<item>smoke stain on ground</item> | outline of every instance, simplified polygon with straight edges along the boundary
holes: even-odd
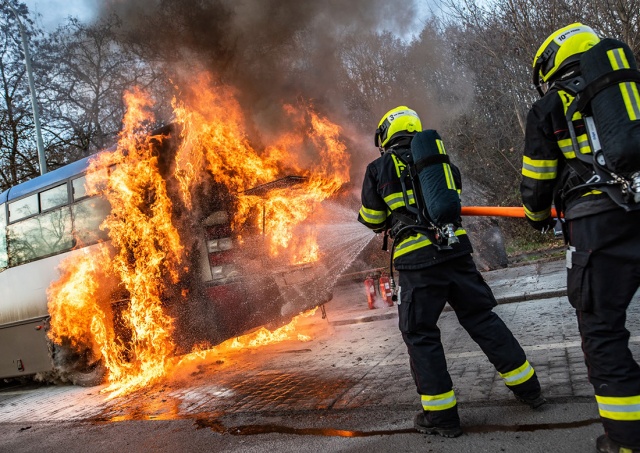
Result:
[[[273,433],[330,437],[360,437],[383,436],[402,434],[421,434],[411,428],[392,430],[363,431],[355,430],[346,430],[331,428],[297,428],[275,425],[246,425],[227,427],[218,419],[197,418],[195,422],[197,429],[208,428],[219,434],[242,435],[253,435]],[[566,429],[587,426],[601,422],[597,419],[590,419],[573,422],[518,425],[513,426],[499,425],[468,426],[463,427],[464,433],[518,432],[530,432],[544,430]]]
[[[328,428],[296,428],[274,425],[246,425],[234,427],[226,427],[218,420],[203,419],[202,418],[194,420],[198,429],[208,428],[220,434],[243,435],[251,435],[275,433],[332,437],[364,437],[380,435],[386,435],[416,433],[414,429],[389,430],[379,431],[357,431]]]

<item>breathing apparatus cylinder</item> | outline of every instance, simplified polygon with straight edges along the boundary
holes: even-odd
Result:
[[[461,215],[461,203],[444,145],[438,133],[434,130],[425,130],[416,134],[411,143],[411,150],[415,167],[419,178],[422,195],[428,215],[433,222],[441,231],[443,236],[447,238],[448,245],[459,242],[455,234],[455,223]]]
[[[602,147],[604,162],[598,162],[609,170],[627,177],[640,170],[640,154],[638,150],[640,143],[640,98],[637,93],[640,88],[638,80],[621,77],[619,83],[608,84],[603,88],[587,94],[590,90],[590,83],[596,85],[607,78],[614,78],[618,74],[637,75],[637,65],[632,51],[625,43],[611,38],[605,38],[581,56],[580,67],[586,87],[581,96],[587,99],[591,96],[590,105],[597,132],[598,145]],[[577,102],[580,109],[581,102]],[[600,150],[594,149],[594,153]]]

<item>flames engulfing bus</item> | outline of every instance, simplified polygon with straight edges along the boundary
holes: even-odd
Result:
[[[99,228],[111,209],[108,199],[87,195],[85,182],[91,156],[11,188],[0,195],[0,378],[22,376],[64,368],[68,378],[77,383],[96,383],[96,363],[89,363],[87,354],[50,341],[47,335],[50,318],[47,301],[47,289],[60,277],[58,265],[70,255],[81,254],[109,241],[108,233]],[[331,299],[329,277],[320,262],[294,265],[282,262],[283,258],[271,258],[265,249],[264,208],[255,208],[250,222],[235,226],[232,221],[237,194],[232,194],[222,185],[211,180],[206,182],[197,199],[198,209],[188,210],[175,200],[172,218],[185,237],[190,265],[172,291],[178,294],[188,294],[186,303],[167,294],[165,308],[175,322],[176,353],[187,353],[193,345],[205,342],[213,345],[261,326],[274,327],[284,324],[301,311],[317,306]],[[165,138],[155,144],[161,171],[171,191],[170,162],[177,143],[170,139],[173,127],[155,132]],[[300,183],[303,178],[291,176],[245,191],[254,196],[267,195],[270,190]],[[126,294],[114,292],[110,296],[114,327],[118,329],[118,314],[128,302]],[[117,334],[127,341],[127,328],[121,328]]]

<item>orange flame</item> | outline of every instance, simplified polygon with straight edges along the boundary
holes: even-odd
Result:
[[[290,340],[295,340],[303,342],[307,342],[312,340],[311,336],[296,332],[300,319],[312,316],[316,313],[317,307],[295,316],[288,324],[271,331],[263,327],[251,333],[230,339],[214,347],[209,347],[205,345],[180,359],[175,365],[178,365],[196,358],[203,358],[211,353],[216,354],[223,354],[235,350],[258,347]]]
[[[136,89],[125,97],[128,109],[116,151],[100,153],[92,162],[87,178],[87,192],[110,200],[111,212],[100,228],[108,230],[110,242],[76,252],[60,266],[62,278],[49,288],[49,307],[52,318],[50,336],[57,344],[68,338],[75,348],[89,348],[94,355],[101,357],[108,370],[109,391],[114,395],[123,394],[152,383],[167,372],[167,365],[176,348],[173,339],[174,323],[164,304],[186,303],[187,290],[171,293],[171,289],[191,266],[177,226],[172,220],[172,192],[159,168],[158,156],[153,151],[152,141],[161,139],[145,135],[145,126],[153,122],[150,97]],[[261,151],[252,148],[244,126],[245,118],[229,87],[212,87],[209,78],[201,74],[184,99],[173,99],[174,113],[181,134],[173,168],[181,200],[190,212],[203,177],[207,174],[239,196],[233,224],[238,226],[250,221],[263,230],[273,257],[287,251],[291,264],[317,260],[320,255],[313,229],[300,225],[312,216],[315,207],[340,189],[349,179],[349,162],[345,145],[339,140],[340,128],[315,112],[311,104],[284,107],[292,130]],[[281,178],[293,173],[301,174],[306,178],[290,189],[275,189],[262,196],[242,193],[249,188]],[[110,299],[115,293],[126,301],[113,305]],[[257,208],[262,210],[263,217],[250,216]],[[274,341],[271,335],[256,342]],[[316,156],[305,158],[301,150]],[[300,232],[304,233],[302,238],[291,240]]]

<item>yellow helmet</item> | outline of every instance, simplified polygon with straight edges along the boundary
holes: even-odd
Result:
[[[399,106],[387,112],[382,118],[375,133],[375,146],[382,148],[386,148],[392,140],[401,137],[413,136],[416,133],[422,131],[421,121],[417,113],[413,110],[405,106]]]
[[[533,63],[533,82],[541,96],[545,94],[541,86],[542,84],[552,82],[555,77],[561,74],[561,70],[565,69],[570,65],[579,61],[580,55],[600,41],[593,29],[580,23],[573,23],[556,31],[549,36],[540,47],[536,53]]]

